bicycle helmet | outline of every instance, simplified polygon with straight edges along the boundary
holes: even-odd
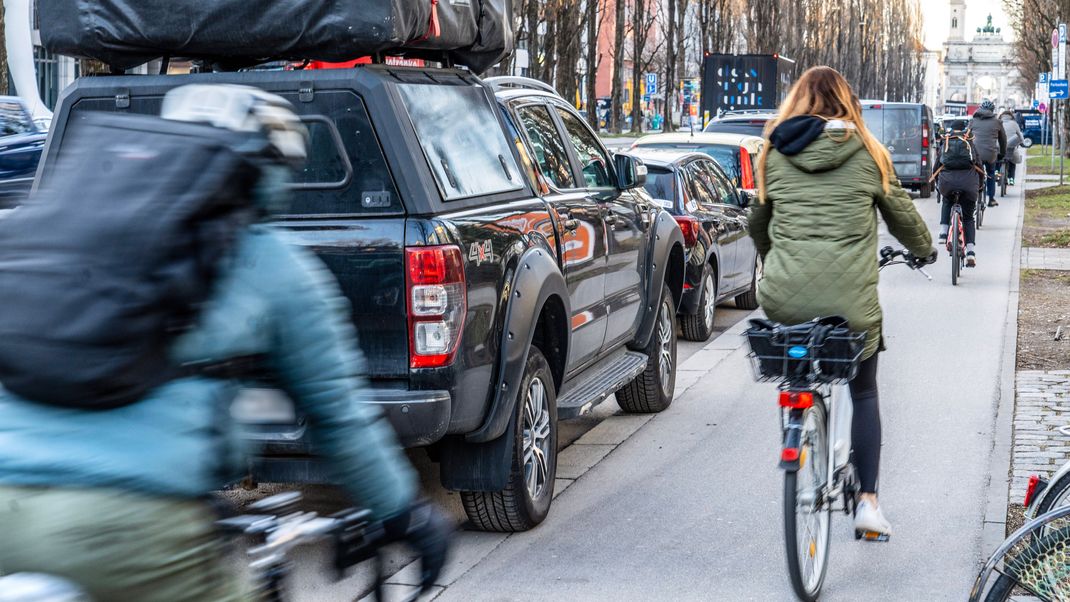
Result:
[[[994,101],[988,99],[984,99],[980,104],[980,108],[986,110],[995,112],[996,107]]]
[[[294,111],[291,103],[281,97],[250,86],[224,84],[218,85],[192,84],[173,89],[164,96],[161,114],[162,118],[180,121],[206,123],[213,126],[241,132],[263,132],[280,160],[295,167],[302,165],[307,158],[309,142],[308,130]]]

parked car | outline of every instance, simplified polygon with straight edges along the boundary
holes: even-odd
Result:
[[[55,113],[40,178],[46,182],[69,127],[83,111],[159,112],[161,97],[173,87],[194,83],[227,83],[257,86],[287,98],[308,121],[311,140],[309,160],[297,176],[294,204],[273,224],[316,252],[335,275],[348,299],[366,361],[367,401],[380,405],[406,446],[428,446],[444,486],[458,492],[471,524],[483,530],[516,531],[532,528],[547,516],[553,495],[557,456],[557,420],[581,415],[613,393],[626,412],[658,412],[668,407],[674,394],[676,357],[674,317],[682,297],[685,249],[678,224],[642,190],[645,168],[637,158],[610,154],[572,106],[550,90],[500,80],[497,92],[466,70],[370,65],[351,69],[79,78],[65,93]],[[307,433],[307,424],[284,396],[265,387],[239,399],[232,414],[246,424],[248,440],[262,446],[249,468],[252,481],[326,482],[330,477]]]
[[[683,299],[678,316],[683,338],[693,341],[706,341],[713,332],[717,304],[732,299],[740,309],[757,309],[756,282],[761,270],[759,255],[749,233],[746,210],[752,198],[752,192],[738,190],[723,169],[706,154],[694,151],[639,147],[628,152],[642,160],[649,170],[645,187],[654,199],[672,214],[681,227],[686,247],[686,273]]]
[[[933,187],[930,182],[935,156],[934,143],[936,135],[932,110],[926,104],[873,101],[862,101],[864,120],[868,129],[889,150],[897,177],[903,187],[918,191],[921,198],[931,198]]]
[[[40,128],[33,119],[25,103],[21,98],[13,96],[0,96],[0,209],[9,208],[21,202],[30,191],[47,135],[47,129]]]
[[[753,192],[756,188],[755,178],[757,157],[764,143],[763,137],[732,133],[675,133],[649,135],[638,139],[630,149],[635,150],[652,148],[697,151],[704,153],[717,162],[731,180],[735,188]]]
[[[1030,140],[1030,144],[1050,144],[1052,137],[1052,128],[1048,127],[1046,123],[1047,119],[1046,115],[1035,109],[1018,109],[1014,111],[1016,119],[1026,139]]]
[[[732,111],[711,120],[702,131],[709,133],[727,133],[740,134],[759,137],[763,137],[765,128],[769,121],[777,117],[777,110],[748,110],[746,111]]]

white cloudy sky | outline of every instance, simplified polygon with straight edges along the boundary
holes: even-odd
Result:
[[[1005,38],[1009,40],[1013,36],[1002,8],[1004,0],[966,0],[966,36],[968,40],[976,29],[984,24],[989,13],[993,14],[993,21],[996,26],[1001,28]],[[949,9],[949,0],[923,0],[923,13],[925,18],[926,44],[929,48],[935,49],[940,47],[946,38],[950,27]]]

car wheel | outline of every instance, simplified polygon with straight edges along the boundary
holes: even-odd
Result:
[[[923,185],[919,189],[919,197],[925,199],[931,198],[932,194],[932,185],[928,183]]]
[[[659,413],[670,406],[674,394],[675,384],[677,350],[675,310],[672,296],[668,286],[663,287],[654,329],[647,347],[644,351],[648,358],[644,371],[615,394],[618,404],[626,413]]]
[[[494,492],[461,492],[462,503],[468,518],[475,528],[483,531],[506,532],[526,531],[540,524],[548,514],[553,495],[556,471],[558,437],[556,395],[553,378],[548,362],[537,347],[531,346],[521,385],[515,418],[515,436],[509,477],[505,489]]]
[[[710,265],[706,264],[702,273],[701,286],[701,294],[696,313],[681,315],[680,322],[683,338],[690,341],[702,342],[708,340],[713,331],[716,313],[717,291],[714,273]]]
[[[757,296],[757,283],[761,278],[763,267],[761,256],[756,253],[750,286],[746,292],[736,296],[735,301],[737,308],[747,310],[756,310],[759,306]]]

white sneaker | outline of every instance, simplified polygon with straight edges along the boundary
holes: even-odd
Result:
[[[875,507],[867,501],[861,501],[857,507],[854,518],[855,538],[871,541],[888,541],[891,533],[891,527],[879,507]]]

